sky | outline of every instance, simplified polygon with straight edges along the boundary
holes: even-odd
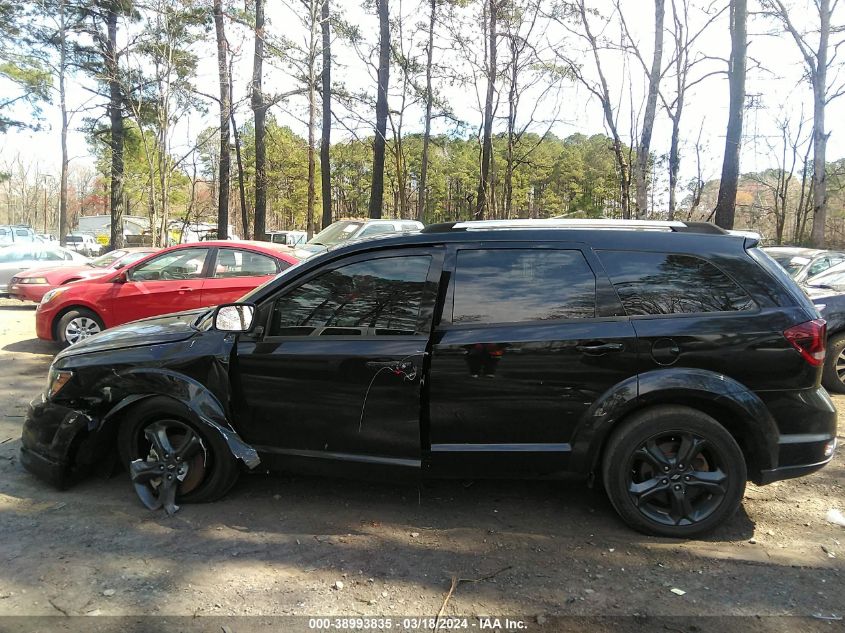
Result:
[[[753,15],[749,25],[749,71],[746,93],[753,96],[745,115],[745,139],[741,159],[741,171],[756,171],[777,165],[772,149],[781,142],[777,119],[788,118],[796,126],[803,110],[806,133],[810,130],[811,94],[803,75],[803,63],[789,34],[769,20]],[[721,169],[728,98],[726,75],[717,73],[697,86],[689,95],[682,125],[682,182],[696,172],[693,145],[701,132],[703,178],[717,178]],[[537,118],[552,121],[550,131],[561,137],[574,133],[594,134],[607,132],[598,101],[578,82],[565,82],[557,99],[548,99],[537,106]],[[46,105],[42,132],[12,132],[0,138],[0,166],[19,155],[24,161],[38,162],[42,171],[59,172],[59,108]],[[624,136],[630,128],[631,115],[641,111],[646,82],[636,59],[607,51],[601,55],[612,94],[618,99],[620,128]],[[235,68],[235,99],[244,100],[236,115],[240,123],[251,119],[246,92],[252,64],[252,39],[249,33],[230,26],[228,37],[237,57]],[[351,47],[335,41],[333,78],[351,89],[373,89],[375,78]],[[645,58],[650,60],[653,37],[653,4],[644,0],[619,0],[626,21]],[[481,81],[477,87],[455,86],[442,91],[457,117],[468,123],[467,134],[477,130],[485,85]],[[403,49],[423,52],[423,34],[412,35],[414,25],[427,19],[426,4],[395,0],[390,4],[394,19],[401,14],[404,25]],[[280,0],[267,0],[268,28],[301,44],[305,34],[295,10]],[[210,102],[206,113],[194,111],[177,125],[172,149],[176,155],[191,147],[198,132],[216,123],[216,104]],[[561,46],[565,33],[559,26],[532,34],[532,42],[552,56],[564,46],[569,54],[583,60],[585,73],[595,78],[592,61],[576,40]],[[845,157],[845,98],[834,101],[828,108],[829,160]],[[367,41],[372,41],[378,30],[376,18],[356,0],[336,0],[346,22],[358,26]],[[197,48],[200,60],[197,84],[205,93],[217,91],[217,70],[212,30],[206,43]],[[700,39],[700,50],[710,57],[726,57],[731,50],[725,14]],[[304,100],[293,100],[272,111],[279,122],[305,135]],[[289,91],[295,84],[282,62],[265,63],[265,91],[269,93]],[[82,115],[76,115],[68,142],[73,165],[91,164],[88,145],[80,128]],[[659,109],[651,150],[661,155],[669,151],[670,127],[666,114]],[[446,46],[447,40],[441,38],[436,55],[440,66],[467,69],[463,54]],[[69,83],[69,100],[72,106],[92,103],[90,93],[76,79]],[[406,116],[405,132],[422,131],[422,107],[412,107]],[[812,17],[812,0],[792,0],[798,22]],[[338,112],[348,127],[365,136],[369,130],[365,112],[356,121]],[[613,14],[612,0],[596,0],[589,5],[605,15]],[[537,98],[539,90],[526,88],[521,99],[526,112]],[[603,35],[618,42],[620,30],[617,21],[604,26]],[[700,64],[701,73],[725,69],[725,62],[714,60]],[[342,126],[333,127],[333,140],[348,138],[351,133]],[[451,132],[455,128],[441,119],[434,124],[434,132]],[[668,62],[671,43],[667,34],[663,63]],[[590,22],[596,32],[603,28],[603,22],[596,17]],[[397,75],[393,72],[391,93],[396,96]],[[506,106],[503,93],[498,115],[504,115]],[[437,28],[442,37],[449,27],[441,22]],[[534,129],[541,132],[549,126],[543,122]],[[833,22],[845,22],[845,15],[839,15]],[[670,95],[669,80],[663,89]],[[480,55],[480,41],[473,50]],[[697,0],[699,7],[710,0]],[[694,23],[702,23],[698,13]]]

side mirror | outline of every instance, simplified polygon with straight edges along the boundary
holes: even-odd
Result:
[[[128,279],[128,272],[126,271],[122,271],[121,273],[114,278],[114,283],[122,284],[127,283]]]
[[[214,314],[213,323],[216,330],[227,332],[248,332],[251,328],[253,323],[255,311],[255,306],[250,304],[224,304],[217,307]]]

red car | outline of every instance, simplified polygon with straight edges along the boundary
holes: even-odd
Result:
[[[173,312],[189,310],[234,301],[278,273],[299,261],[289,247],[265,242],[208,241],[200,243],[184,244],[162,250],[118,271],[89,281],[81,281],[58,287],[46,293],[36,311],[36,331],[39,338],[57,341],[64,345],[69,345],[111,327],[131,321]]]
[[[25,301],[40,302],[45,294],[54,288],[74,281],[89,280],[112,273],[158,250],[150,247],[139,247],[114,250],[88,262],[73,266],[53,267],[38,267],[19,272],[10,280],[8,292],[11,297]]]

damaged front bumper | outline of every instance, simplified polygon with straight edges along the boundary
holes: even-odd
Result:
[[[43,394],[30,403],[23,427],[20,459],[22,464],[29,472],[59,488],[64,488],[71,484],[78,472],[80,466],[91,462],[85,457],[93,448],[89,440],[91,431],[96,427],[96,420],[86,413],[49,401]]]

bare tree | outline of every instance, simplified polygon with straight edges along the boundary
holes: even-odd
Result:
[[[254,115],[255,155],[255,201],[253,238],[257,240],[266,240],[267,183],[266,172],[266,117],[267,107],[262,89],[265,34],[264,0],[255,0],[254,31],[255,35],[254,44],[253,69],[251,87],[251,103]]]
[[[482,220],[491,206],[490,195],[493,189],[491,172],[492,152],[492,132],[494,112],[494,101],[496,90],[498,41],[497,22],[499,3],[495,0],[485,0],[485,30],[486,76],[487,86],[484,106],[480,174],[478,190],[476,200],[475,219]]]
[[[635,186],[636,202],[635,211],[636,217],[641,217],[646,213],[648,204],[648,176],[652,136],[661,81],[664,74],[662,65],[664,34],[665,0],[654,0],[654,43],[651,64],[647,68],[639,48],[634,42],[629,31],[619,0],[615,0],[615,7],[630,45],[646,71],[648,86],[639,143],[637,147],[632,176]]]
[[[223,6],[223,0],[213,0],[213,17],[215,25],[220,98],[219,105],[219,118],[220,124],[219,137],[220,153],[218,169],[218,192],[217,235],[218,239],[227,239],[229,218],[230,166],[230,121],[232,114],[230,89],[231,85],[228,43],[226,39]]]
[[[437,6],[437,0],[429,0],[429,14],[428,35],[426,49],[427,60],[425,92],[424,96],[425,106],[423,142],[417,205],[417,219],[423,222],[427,205],[427,184],[433,102],[432,73],[434,41]]]
[[[729,111],[719,192],[715,209],[715,222],[718,226],[728,229],[733,229],[739,176],[745,94],[747,50],[747,0],[731,0],[730,9],[730,29],[732,45],[728,72],[729,88]]]
[[[322,89],[322,121],[320,151],[321,179],[322,213],[321,228],[325,228],[332,223],[331,169],[330,154],[332,118],[331,95],[332,97],[331,76],[332,59],[331,53],[330,10],[330,0],[322,0],[320,24],[321,24],[322,50],[322,69],[321,73]]]
[[[585,0],[576,0],[572,4],[573,16],[568,12],[555,15],[555,19],[569,32],[586,42],[598,77],[598,82],[594,81],[585,74],[580,60],[560,52],[557,54],[567,67],[570,74],[590,92],[601,104],[604,120],[612,139],[612,147],[619,172],[621,213],[624,219],[630,219],[630,162],[620,135],[613,103],[600,52],[603,47],[591,26],[588,17],[593,11],[587,9]],[[573,29],[568,22],[573,17],[581,24],[579,29]]]
[[[379,59],[378,68],[375,136],[373,146],[373,167],[369,205],[369,218],[380,218],[382,214],[384,183],[384,173],[386,142],[386,133],[388,114],[388,94],[390,63],[390,29],[388,0],[376,0],[379,23]]]
[[[764,5],[783,25],[792,37],[804,61],[806,77],[812,86],[814,111],[813,118],[813,172],[812,183],[813,217],[810,243],[821,249],[825,244],[825,224],[827,215],[828,199],[826,172],[826,148],[829,135],[825,130],[826,107],[831,101],[845,93],[845,83],[832,86],[828,80],[828,73],[835,62],[839,47],[845,43],[841,36],[845,25],[832,25],[833,14],[839,4],[838,0],[813,0],[816,11],[812,25],[804,32],[799,31],[789,9],[782,0],[765,0]],[[831,54],[830,39],[832,32],[841,38],[835,43]],[[817,34],[818,39],[814,46],[809,38]],[[839,76],[834,76],[835,82]]]

